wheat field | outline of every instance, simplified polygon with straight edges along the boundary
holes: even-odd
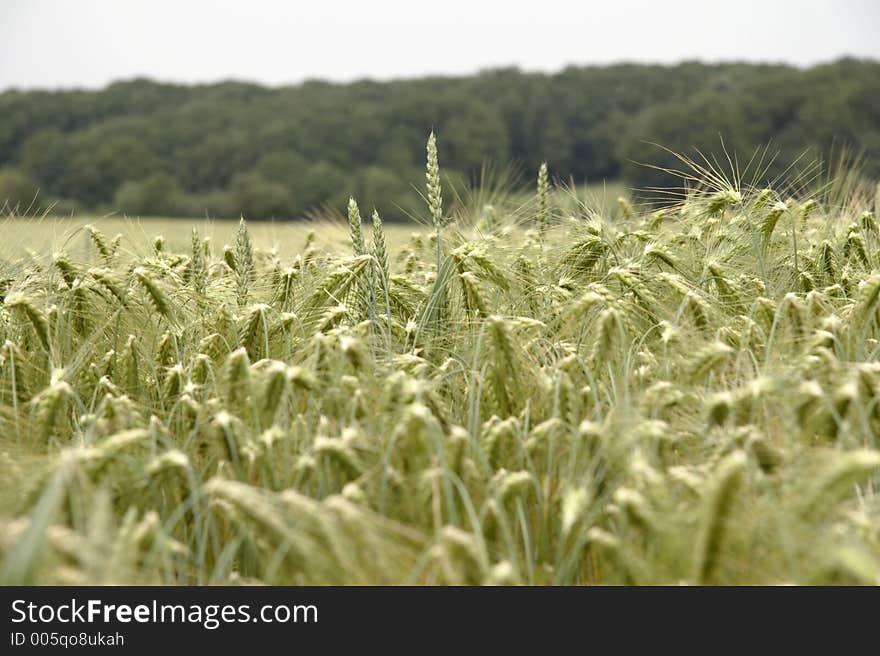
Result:
[[[165,224],[165,234],[149,234],[151,222],[80,225],[10,218],[0,273],[0,578],[3,584],[880,584],[880,240],[877,185],[845,176],[793,189],[760,188],[694,161],[686,191],[661,206],[621,199],[617,206],[562,191],[544,166],[537,175],[535,196],[526,201],[477,193],[450,201],[442,183],[434,137],[428,143],[425,225],[390,230],[351,200],[348,224],[200,226]]]

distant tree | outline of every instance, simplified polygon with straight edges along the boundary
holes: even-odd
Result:
[[[233,179],[231,185],[231,203],[240,214],[250,219],[290,218],[294,215],[292,198],[287,188],[283,185],[264,179],[257,171],[236,175]]]
[[[37,183],[19,169],[9,167],[5,167],[0,170],[0,209],[11,210],[22,212],[36,205],[38,190]]]
[[[247,131],[240,128],[224,127],[217,131],[195,137],[190,143],[182,144],[176,150],[176,170],[186,189],[193,190],[228,187],[235,176],[251,169],[260,157],[260,153]]]
[[[485,161],[506,162],[509,156],[509,146],[507,129],[499,112],[484,102],[469,102],[459,107],[439,131],[439,135],[444,149],[445,160],[448,165],[466,171],[477,172]]]
[[[188,208],[181,186],[175,179],[166,174],[159,173],[137,181],[129,181],[122,184],[117,191],[114,198],[114,204],[117,209],[125,214],[137,216],[155,215],[162,216],[181,216]]]
[[[309,167],[308,160],[297,152],[285,150],[268,152],[261,156],[253,170],[266,180],[284,185],[292,189],[299,189],[302,179]]]
[[[43,129],[32,134],[24,143],[22,147],[21,166],[27,173],[35,179],[40,180],[47,192],[58,193],[69,166],[70,151],[65,135],[56,129]]]
[[[120,135],[105,138],[99,131],[76,136],[70,144],[70,156],[56,191],[61,195],[77,198],[90,205],[111,201],[118,187],[125,181],[142,179],[161,170],[161,161],[149,147],[134,137]]]
[[[519,185],[530,187],[540,162],[551,161],[553,173],[579,182],[618,178],[635,187],[680,184],[676,179],[634,161],[660,166],[678,165],[674,157],[651,143],[693,154],[695,149],[724,158],[721,143],[741,161],[770,143],[767,177],[774,178],[806,151],[824,157],[841,147],[864,154],[864,173],[880,178],[880,62],[847,59],[807,69],[778,65],[684,63],[673,66],[623,64],[610,66],[570,67],[556,74],[526,73],[513,68],[486,71],[477,75],[343,84],[314,81],[279,89],[235,82],[187,87],[140,79],[116,83],[100,91],[7,91],[0,94],[0,166],[17,168],[39,185],[42,197],[74,202],[91,211],[111,207],[119,200],[148,214],[172,212],[163,193],[150,194],[146,181],[162,173],[179,183],[178,210],[235,216],[246,207],[251,215],[298,217],[325,205],[343,209],[349,194],[358,194],[360,202],[380,205],[385,218],[394,219],[397,206],[415,205],[411,183],[421,187],[426,134],[437,131],[443,175],[473,183],[484,161],[517,165]]]
[[[349,195],[355,192],[352,184],[353,176],[341,168],[327,162],[320,161],[310,166],[303,179],[299,194],[294,200],[298,213],[303,213],[316,208],[325,203],[342,207]]]
[[[363,203],[366,208],[379,207],[396,199],[405,196],[408,190],[409,184],[398,176],[393,171],[377,166],[369,166],[361,172],[360,188],[357,195],[363,199]]]
[[[640,187],[666,187],[681,186],[681,179],[660,169],[680,170],[687,169],[675,154],[683,154],[699,160],[705,155],[715,167],[721,166],[729,173],[731,169],[724,151],[746,161],[773,138],[774,132],[768,125],[768,117],[762,112],[767,103],[755,104],[749,94],[744,93],[734,99],[718,92],[707,91],[696,95],[683,102],[671,102],[648,109],[629,125],[625,136],[620,140],[618,153],[622,163],[622,173],[627,180]],[[781,166],[788,166],[801,152],[793,152],[777,163]],[[688,122],[680,120],[681,112],[701,119]],[[804,134],[798,147],[802,150],[811,143],[809,138]]]

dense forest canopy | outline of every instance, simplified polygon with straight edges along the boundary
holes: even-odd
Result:
[[[0,95],[0,200],[28,207],[38,188],[41,207],[55,202],[57,211],[119,211],[134,215],[295,218],[326,205],[341,207],[351,193],[365,206],[380,206],[389,218],[399,218],[419,201],[412,184],[422,182],[425,137],[432,128],[438,133],[444,172],[461,180],[473,179],[485,161],[517,168],[520,183],[530,182],[540,162],[547,160],[552,173],[579,183],[621,179],[635,188],[671,184],[667,175],[642,163],[671,167],[675,158],[655,144],[680,152],[718,152],[723,145],[742,159],[769,145],[768,179],[780,174],[807,149],[820,156],[846,146],[863,155],[866,175],[880,175],[880,62],[847,59],[807,69],[773,65],[683,63],[677,66],[629,65],[569,68],[551,76],[502,68],[467,77],[437,77],[386,82],[360,81],[345,85],[314,81],[279,89],[237,82],[198,86],[162,84],[142,79],[116,83],[100,91],[6,91]]]

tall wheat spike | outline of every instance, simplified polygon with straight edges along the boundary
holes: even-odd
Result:
[[[543,162],[539,168],[537,180],[537,215],[540,234],[543,236],[547,231],[549,196],[549,187],[547,163]]]
[[[427,154],[426,177],[427,199],[431,218],[435,233],[436,243],[436,267],[439,276],[441,261],[441,229],[443,217],[441,182],[436,138],[433,130],[429,136],[427,144]]]
[[[256,275],[253,250],[249,233],[244,218],[241,217],[236,235],[235,249],[233,254],[234,268],[236,283],[236,290],[238,306],[242,308],[248,305],[251,291]]]
[[[362,220],[358,206],[354,198],[350,197],[348,204],[348,216],[350,237],[354,254],[356,256],[363,255],[366,251],[365,245],[362,233]]]

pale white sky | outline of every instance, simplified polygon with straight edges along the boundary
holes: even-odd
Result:
[[[495,1],[463,0],[364,0],[360,2],[240,0],[0,0],[0,87],[99,87],[117,79],[145,76],[165,81],[204,82],[233,78],[275,85],[317,78],[343,81],[364,77],[383,79],[431,74],[463,74],[489,67],[515,65],[527,70],[555,71],[569,64],[597,64],[620,61],[676,62],[684,59],[770,61],[806,65],[845,56],[880,58],[880,0],[726,0],[718,2],[706,0]]]

